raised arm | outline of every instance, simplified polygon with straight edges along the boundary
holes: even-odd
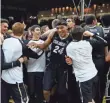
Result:
[[[98,46],[102,44],[106,46],[107,45],[107,41],[105,40],[101,37],[92,33],[88,31],[85,31],[83,35],[85,36],[92,37],[92,39],[88,39],[88,40],[93,47],[94,47]]]
[[[40,38],[42,39],[48,37],[50,33],[56,31],[56,28],[49,30],[42,34]]]
[[[27,46],[30,48],[39,48],[44,50],[45,49],[51,44],[53,36],[54,35],[56,31],[52,31],[49,35],[48,37],[43,44],[37,44],[34,42],[29,43]]]

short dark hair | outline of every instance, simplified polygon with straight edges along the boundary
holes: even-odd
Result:
[[[101,21],[103,25],[104,26],[108,26],[106,27],[110,26],[110,14],[106,15],[104,15],[101,17]]]
[[[73,39],[79,41],[82,39],[83,34],[85,30],[80,26],[74,26],[76,27],[72,28],[70,33],[71,33]]]
[[[6,19],[1,19],[1,23],[5,23],[9,24],[9,21]]]
[[[87,25],[92,24],[94,19],[95,21],[96,19],[95,15],[89,15],[85,17],[85,21]]]
[[[56,25],[56,26],[63,25],[67,26],[67,24],[65,20],[60,20]]]
[[[30,30],[33,31],[36,29],[34,28],[40,28],[40,26],[38,25],[34,25],[32,26],[31,26]]]
[[[74,17],[75,25],[80,25],[81,23],[80,18],[77,16],[78,17]]]

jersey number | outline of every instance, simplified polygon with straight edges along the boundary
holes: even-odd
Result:
[[[55,50],[54,48],[53,52],[56,53],[62,54],[64,49],[65,48],[61,48],[61,50],[59,46],[55,46]]]

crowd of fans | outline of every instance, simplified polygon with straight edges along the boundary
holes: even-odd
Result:
[[[2,72],[1,81],[1,103],[8,103],[11,98],[13,103],[103,103],[103,97],[106,96],[110,102],[109,96],[110,96],[109,80],[110,78],[110,29],[110,15],[103,15],[100,19],[101,23],[98,23],[96,17],[93,15],[89,15],[84,18],[84,21],[80,21],[78,17],[71,16],[66,19],[60,18],[54,19],[51,24],[51,29],[48,24],[41,26],[37,24],[31,26],[25,31],[26,26],[24,23],[16,22],[13,24],[11,29],[8,29],[9,23],[7,19],[1,19],[1,31],[0,36],[1,42],[0,40],[1,50],[1,74]]]

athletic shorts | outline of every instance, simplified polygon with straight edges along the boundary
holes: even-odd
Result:
[[[20,83],[12,84],[6,83],[3,79],[2,82],[2,96],[3,96],[2,100],[3,102],[6,98],[7,102],[10,96],[11,95],[15,103],[28,103],[29,99],[27,93],[24,83]],[[3,103],[5,103],[4,101]]]
[[[66,87],[67,75],[67,71],[65,70],[64,69],[60,64],[54,64],[50,63],[47,67],[45,73],[44,74],[44,78],[43,89],[49,91],[47,90],[51,90],[53,86],[57,83],[57,87],[58,89],[57,90],[62,94],[64,94],[66,91]]]
[[[78,83],[79,84],[80,94],[81,99],[82,103],[85,103],[92,102],[92,99],[95,97],[93,96],[97,94],[95,94],[96,89],[96,85],[98,85],[98,78],[96,75],[95,77],[87,81]]]

